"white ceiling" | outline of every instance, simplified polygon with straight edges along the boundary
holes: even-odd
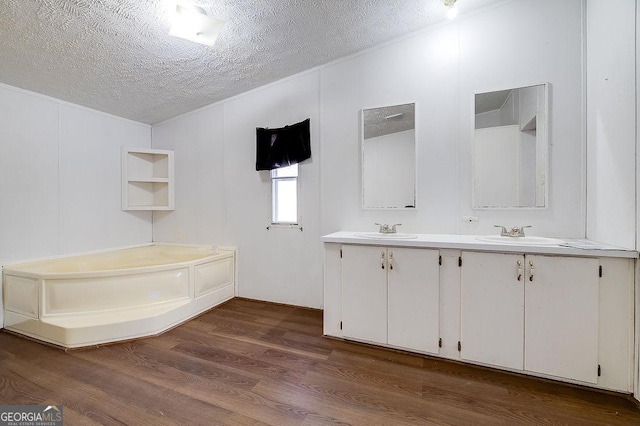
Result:
[[[368,139],[386,135],[410,130],[415,128],[415,103],[408,104],[396,105],[363,110],[364,139]]]
[[[227,21],[215,45],[208,47],[168,35],[171,11],[175,8],[175,1],[163,0],[1,0],[0,5],[0,82],[148,124],[153,124],[243,92],[436,24],[445,21],[445,8],[440,0],[198,0],[191,2],[203,7],[209,15]],[[460,13],[467,13],[503,0],[457,0]]]
[[[503,105],[512,91],[512,89],[505,90],[497,91],[493,92],[481,93],[475,95],[475,114],[483,113],[500,109]]]

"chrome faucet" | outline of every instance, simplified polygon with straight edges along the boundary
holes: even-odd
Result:
[[[524,229],[526,228],[530,228],[532,226],[524,226],[519,228],[516,226],[513,227],[509,230],[506,229],[506,227],[499,225],[494,225],[494,227],[502,228],[501,229],[501,236],[518,237],[525,237]]]
[[[396,226],[401,226],[401,224],[395,224],[390,227],[388,224],[373,223],[379,226],[379,232],[382,233],[386,234],[391,233],[396,233]]]

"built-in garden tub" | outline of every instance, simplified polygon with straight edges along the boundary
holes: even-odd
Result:
[[[66,348],[89,346],[159,334],[235,296],[235,250],[199,245],[154,244],[3,266],[4,314],[4,327],[10,331]]]

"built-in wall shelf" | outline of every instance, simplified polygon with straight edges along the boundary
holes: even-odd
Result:
[[[122,210],[174,210],[174,152],[169,150],[143,149],[122,147]]]

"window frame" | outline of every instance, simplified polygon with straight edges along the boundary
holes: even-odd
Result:
[[[273,169],[269,171],[271,184],[271,206],[270,221],[271,227],[294,228],[299,228],[300,222],[300,203],[299,199],[300,187],[300,168],[298,163],[286,167],[291,167],[296,166],[296,171],[295,176],[285,176],[279,177],[275,175],[279,169]],[[296,218],[294,222],[276,221],[277,203],[278,199],[276,182],[281,182],[284,181],[295,181],[296,213]]]

